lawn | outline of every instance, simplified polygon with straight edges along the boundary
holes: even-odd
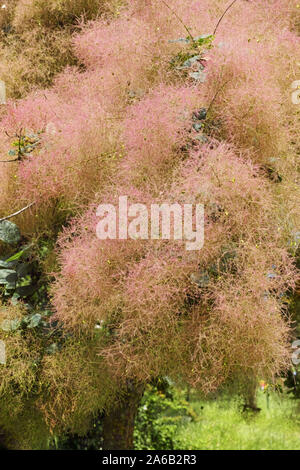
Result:
[[[177,448],[187,450],[274,450],[300,450],[300,408],[298,403],[289,398],[273,394],[269,398],[269,405],[265,396],[262,392],[258,398],[258,406],[263,410],[254,416],[246,415],[241,412],[238,402],[234,400],[198,401],[193,401],[192,406],[199,416],[198,420],[181,426],[177,437],[178,441]]]

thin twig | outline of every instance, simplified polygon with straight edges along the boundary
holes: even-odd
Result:
[[[213,35],[214,37],[220,24],[224,17],[228,11],[237,1],[238,0],[234,0],[226,9],[220,18],[214,30]]]
[[[209,105],[208,109],[207,110],[207,114],[208,114],[212,107],[217,97],[222,90],[226,85],[228,82],[229,84],[229,80],[228,80],[220,86],[217,90],[212,100]]]
[[[221,182],[218,175],[212,166],[210,166],[211,169],[213,173],[217,180],[219,188],[220,186],[221,188]]]
[[[6,163],[15,162],[20,160],[19,157],[11,160],[8,160],[0,161],[0,163]]]
[[[7,220],[16,216],[33,206],[36,203],[34,202],[31,203],[25,207],[18,211],[12,214],[1,219],[0,218],[0,222]]]
[[[183,21],[175,11],[167,4],[165,0],[161,0],[164,5],[171,11],[183,26],[187,32],[193,43],[194,45],[195,43],[195,42],[194,38],[189,29]]]
[[[18,138],[18,157],[14,159],[1,161],[0,159],[0,163],[9,163],[19,161],[21,160],[22,154],[21,146],[22,132],[23,129],[21,128],[18,134],[17,132],[14,136]],[[5,133],[9,138],[12,138],[7,132],[6,130]]]

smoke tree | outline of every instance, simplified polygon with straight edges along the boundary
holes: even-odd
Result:
[[[239,1],[227,12],[213,37],[214,28],[229,2],[170,0],[175,16],[161,0],[141,1],[129,0],[110,22],[101,18],[83,27],[74,38],[74,50],[82,67],[66,69],[49,89],[36,91],[16,102],[10,100],[1,118],[2,156],[11,151],[12,137],[18,135],[24,149],[14,163],[0,163],[1,214],[5,215],[36,202],[15,218],[23,237],[34,245],[33,254],[37,280],[48,285],[42,306],[38,297],[3,297],[0,317],[9,327],[1,330],[0,338],[6,342],[7,364],[0,368],[0,425],[21,448],[44,447],[52,434],[87,431],[92,416],[103,413],[104,449],[132,449],[135,414],[146,384],[164,375],[208,394],[229,385],[243,394],[254,408],[256,386],[260,379],[271,381],[290,366],[290,330],[287,303],[299,277],[294,262],[298,247],[299,206],[298,163],[300,145],[298,108],[292,103],[290,85],[297,79],[295,63],[300,61],[296,13],[287,1]],[[181,240],[99,240],[96,235],[98,204],[117,204],[121,195],[127,195],[130,202],[150,205],[154,203],[204,204],[205,241],[202,250],[188,251]],[[29,303],[42,322],[31,328],[23,327]],[[6,245],[1,248],[3,255],[11,255]],[[190,30],[194,40],[187,36],[183,24]],[[37,136],[33,143],[23,141]],[[17,319],[18,327],[10,328]]]

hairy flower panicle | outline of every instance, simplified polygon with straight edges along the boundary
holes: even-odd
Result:
[[[237,154],[236,149],[226,144],[216,145],[212,147],[202,148],[179,168],[175,176],[172,198],[182,203],[201,201],[208,209],[206,216],[206,236],[204,248],[198,252],[187,253],[183,244],[167,241],[155,243],[113,240],[99,243],[91,231],[93,225],[82,221],[71,228],[70,232],[78,235],[69,241],[67,231],[60,246],[62,267],[53,290],[53,299],[58,318],[65,322],[72,330],[90,330],[97,321],[107,322],[113,332],[111,340],[100,350],[118,380],[125,375],[145,381],[162,371],[166,374],[184,377],[208,393],[228,380],[233,380],[239,370],[240,375],[246,377],[249,371],[256,376],[255,363],[259,361],[258,373],[273,374],[286,364],[286,352],[282,355],[286,344],[287,325],[279,313],[284,306],[283,296],[286,290],[293,288],[297,276],[284,244],[285,240],[277,230],[277,204],[271,190],[271,184],[262,177],[247,155]],[[259,345],[251,355],[252,365],[241,362],[237,369],[235,359],[240,354],[244,361],[242,341],[238,336],[251,344],[252,340],[262,344],[270,338],[269,351],[263,362]],[[240,349],[227,349],[226,336],[247,314],[248,329],[243,325],[234,337],[240,344]],[[230,288],[226,302],[235,302],[231,318],[226,316],[221,321],[219,313],[226,290]],[[215,340],[221,351],[210,380],[205,380],[204,368],[212,366]],[[260,326],[265,314],[271,318],[265,325],[265,336],[261,339]],[[185,375],[190,360],[194,365],[191,375]],[[280,343],[273,343],[274,336],[280,338]],[[277,356],[276,365],[272,361],[272,354]],[[219,331],[217,342],[214,331]]]
[[[187,87],[177,88],[162,87],[135,105],[126,119],[124,124],[125,130],[124,137],[127,153],[124,165],[127,174],[131,175],[136,183],[156,186],[160,184],[173,169],[180,156],[180,149],[187,140],[189,131],[192,124],[191,120],[192,110],[197,108],[197,104],[200,100],[196,90]]]
[[[8,110],[7,116],[2,122],[2,127],[13,139],[14,133],[21,136],[33,133],[39,136],[40,142],[38,147],[30,153],[23,156],[15,173],[17,183],[15,190],[17,197],[22,201],[36,201],[46,225],[53,223],[53,219],[49,219],[44,209],[58,203],[67,212],[89,201],[97,190],[103,187],[119,156],[118,148],[120,147],[117,139],[118,125],[105,108],[102,97],[93,88],[90,77],[79,84],[77,76],[71,72],[63,75],[57,82],[56,87],[49,91],[35,94],[15,105],[11,104]]]

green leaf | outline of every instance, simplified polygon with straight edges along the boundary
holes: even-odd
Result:
[[[20,327],[21,323],[22,322],[18,319],[13,319],[15,320],[5,320],[2,322],[0,327],[3,331],[8,332],[15,331]]]
[[[21,257],[24,253],[26,250],[24,250],[24,249],[20,251],[6,260],[5,259],[6,263],[8,263],[14,261],[15,261],[21,258]]]
[[[10,327],[10,322],[12,321],[8,320],[4,320],[1,324],[2,325],[0,327],[3,331],[8,332],[11,330]]]
[[[16,292],[19,296],[24,298],[25,297],[31,296],[35,292],[36,288],[36,286],[32,285],[29,285],[25,286],[19,286],[16,288]]]
[[[11,331],[15,331],[16,330],[20,327],[21,323],[21,320],[17,319],[13,319],[15,320],[11,320],[11,326],[10,324],[11,330]]]
[[[212,35],[200,35],[202,36],[195,37],[194,40],[199,46],[206,45],[211,45],[212,41],[214,40],[214,36]]]
[[[18,305],[20,297],[18,293],[17,295],[16,291],[11,298],[11,303],[14,305]]]
[[[9,269],[0,269],[0,284],[4,285],[9,284],[16,283],[17,279],[17,275],[16,271]]]
[[[34,244],[29,244],[31,245],[24,246],[23,249],[18,252],[10,257],[2,261],[5,261],[5,263],[10,263],[10,262],[19,260],[23,255],[24,253],[30,249],[33,245]],[[0,265],[1,268],[1,264]],[[1,260],[0,262],[1,263]]]
[[[30,321],[27,327],[29,328],[33,328],[38,327],[42,319],[42,316],[39,314],[35,314],[30,317]]]
[[[31,271],[32,265],[29,263],[21,263],[16,269],[18,276],[19,279],[22,279],[26,277]]]
[[[45,352],[48,354],[54,354],[58,351],[58,347],[56,343],[52,343],[49,347],[46,348]]]
[[[0,240],[1,240],[6,243],[10,244],[14,244],[18,243],[21,239],[21,236],[20,231],[16,224],[13,223],[7,220],[3,220],[5,221],[0,222]]]
[[[8,262],[8,261],[2,259],[1,261],[0,259],[0,269],[3,268],[10,269],[15,267],[16,265],[16,263],[11,261]]]
[[[189,73],[189,76],[195,80],[201,82],[199,83],[204,83],[206,80],[206,73],[201,70],[198,71]]]

